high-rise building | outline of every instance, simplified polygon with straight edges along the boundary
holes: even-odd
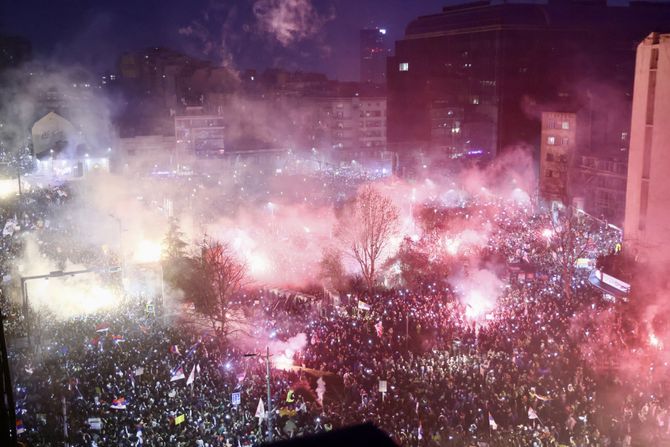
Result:
[[[567,190],[570,184],[568,176],[572,157],[574,157],[577,145],[577,113],[543,112],[541,121],[540,166],[539,184],[541,197],[547,201],[564,203],[570,200],[571,192]]]
[[[390,147],[401,154],[413,151],[437,151],[454,157],[474,155],[492,156],[508,147],[529,143],[539,151],[541,134],[540,112],[567,102],[591,110],[591,123],[599,127],[591,132],[597,139],[590,142],[592,150],[602,153],[621,151],[621,134],[629,132],[630,120],[627,112],[633,83],[634,47],[650,30],[670,27],[670,4],[631,1],[627,7],[609,7],[605,1],[551,0],[542,4],[535,2],[481,2],[445,7],[441,13],[419,17],[407,25],[404,37],[395,43],[394,56],[388,58],[387,74],[388,118],[388,140]]]
[[[627,252],[636,255],[641,261],[654,266],[670,266],[670,258],[670,181],[668,174],[670,170],[670,127],[666,124],[670,112],[670,34],[652,33],[641,42],[637,49],[628,170],[625,219],[624,226],[624,247]]]
[[[560,111],[547,111],[542,113],[539,170],[539,194],[547,206],[553,206],[555,202],[564,205],[570,204],[595,217],[616,225],[622,225],[624,210],[626,187],[626,161],[621,157],[605,157],[591,150],[591,142],[598,137],[593,135],[594,126],[588,109],[572,110],[569,107]]]
[[[389,46],[385,29],[375,28],[373,29],[362,29],[360,32],[360,81],[365,82],[382,84],[386,82],[386,60],[389,55]]]

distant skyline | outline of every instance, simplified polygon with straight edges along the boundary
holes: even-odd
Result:
[[[403,36],[406,25],[419,15],[438,13],[450,0],[369,0],[364,2],[351,0],[192,0],[188,1],[134,0],[99,1],[73,0],[50,1],[44,0],[13,0],[0,5],[0,33],[21,35],[31,41],[35,58],[68,64],[79,63],[95,72],[116,71],[116,63],[122,52],[157,46],[168,47],[196,57],[208,59],[221,64],[234,65],[236,69],[280,67],[292,70],[324,72],[330,77],[342,80],[359,80],[359,30],[368,27],[386,28],[392,43]]]

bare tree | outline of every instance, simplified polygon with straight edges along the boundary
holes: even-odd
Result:
[[[354,258],[359,264],[363,278],[369,290],[374,288],[377,272],[377,264],[384,250],[391,239],[398,231],[398,211],[390,199],[382,195],[372,185],[365,185],[358,192],[354,199],[346,204],[339,217],[335,234],[342,244],[344,253]]]
[[[232,298],[240,292],[246,284],[247,274],[246,266],[238,260],[225,243],[206,239],[201,243],[199,256],[191,259],[191,270],[186,283],[186,291],[194,303],[196,310],[208,318],[212,327],[221,330],[225,336],[233,332],[231,325],[237,314],[231,307]]]
[[[572,207],[568,206],[565,210],[558,211],[554,218],[551,219],[552,227],[550,238],[548,243],[553,253],[554,258],[561,271],[563,291],[567,298],[571,298],[572,294],[572,284],[575,273],[577,260],[584,256],[588,248],[590,230],[586,222],[585,216],[575,211]]]

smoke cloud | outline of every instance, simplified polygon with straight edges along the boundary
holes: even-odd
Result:
[[[254,14],[259,23],[259,28],[285,47],[289,46],[297,42],[316,36],[327,22],[334,18],[334,14],[324,15],[319,13],[310,0],[257,0],[253,7]]]

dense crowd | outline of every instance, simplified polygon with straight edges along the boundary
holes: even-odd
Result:
[[[607,300],[586,281],[587,271],[570,270],[567,287],[564,234],[571,234],[573,256],[592,258],[611,250],[621,235],[604,223],[580,218],[572,225],[525,209],[489,203],[439,210],[445,222],[479,219],[488,233],[486,242],[469,248],[466,254],[445,255],[455,271],[470,257],[485,263],[496,257],[509,265],[522,262],[533,266],[532,276],[508,275],[494,308],[475,318],[466,318],[467,306],[445,278],[425,276],[421,287],[407,288],[399,286],[374,293],[351,291],[329,306],[314,306],[314,300],[293,300],[262,290],[247,291],[235,299],[240,312],[252,321],[257,339],[225,338],[218,331],[204,330],[189,318],[165,318],[137,297],[126,297],[122,305],[108,312],[66,319],[44,318],[32,349],[10,349],[21,442],[35,447],[68,444],[75,446],[254,446],[266,440],[270,421],[274,439],[298,436],[372,420],[401,445],[438,446],[615,446],[660,445],[670,439],[670,409],[666,366],[658,359],[659,352],[641,341],[643,332],[625,335],[624,323],[614,316],[625,311],[626,302]],[[39,232],[45,252],[68,259],[63,243],[66,231],[45,223],[66,192],[40,192],[16,225]],[[273,351],[273,358],[289,354],[291,366],[274,362],[271,371],[272,419],[258,411],[260,398],[268,409],[264,352],[265,345],[278,346],[301,333],[306,341],[294,352]],[[10,340],[25,332],[20,312],[4,303]],[[414,242],[416,250],[437,251],[436,238],[425,230],[423,238]],[[642,367],[627,375],[615,359],[625,352]],[[8,233],[2,240],[10,253],[17,253],[20,237]],[[73,242],[66,249],[86,253]]]

